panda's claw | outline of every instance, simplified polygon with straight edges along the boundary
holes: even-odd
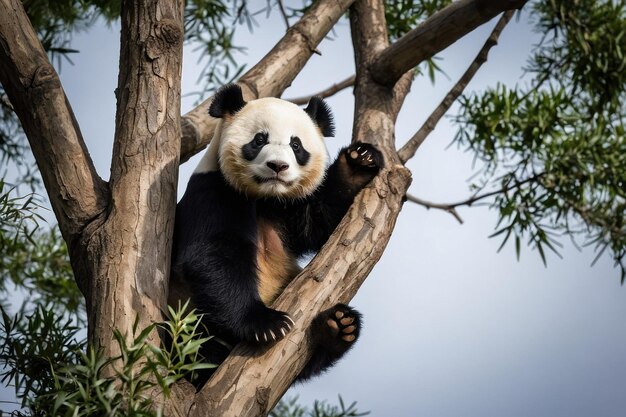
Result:
[[[354,169],[361,169],[372,170],[381,168],[384,166],[383,157],[379,150],[374,146],[370,144],[360,142],[356,142],[345,149],[348,161],[352,165]]]
[[[250,311],[246,321],[246,326],[241,328],[240,338],[249,342],[258,343],[264,343],[273,342],[282,339],[292,329],[293,321],[286,313],[272,309],[262,305],[255,309]]]

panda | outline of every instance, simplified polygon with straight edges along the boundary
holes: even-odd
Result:
[[[297,262],[300,257],[319,250],[337,226],[358,193],[383,167],[383,156],[374,146],[358,142],[341,150],[336,160],[329,166],[324,137],[334,136],[333,118],[327,103],[314,96],[304,110],[290,102],[275,98],[264,98],[245,102],[239,85],[231,84],[218,89],[210,106],[209,115],[219,119],[212,141],[191,177],[176,210],[169,303],[175,306],[178,300],[191,299],[193,306],[203,313],[203,325],[214,338],[203,353],[208,362],[219,364],[227,357],[229,348],[242,341],[257,344],[267,344],[285,337],[294,324],[288,314],[268,307],[301,269]],[[311,326],[315,346],[314,353],[297,380],[305,380],[326,370],[347,352],[358,338],[361,327],[361,315],[349,306],[339,304],[317,315]]]

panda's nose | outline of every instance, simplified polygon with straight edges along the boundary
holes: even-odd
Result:
[[[270,161],[266,163],[268,167],[277,173],[279,173],[288,169],[290,167],[289,166],[286,162],[282,161]]]

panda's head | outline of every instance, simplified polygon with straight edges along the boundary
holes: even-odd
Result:
[[[312,98],[305,110],[290,102],[275,98],[265,98],[244,102],[240,86],[232,84],[221,88],[216,94],[210,107],[209,115],[223,120],[216,131],[220,144],[218,154],[220,170],[229,184],[241,192],[254,197],[263,197],[267,196],[287,199],[300,198],[311,194],[321,183],[325,174],[328,156],[324,140],[324,136],[333,136],[334,130],[331,111],[323,100],[316,97]]]

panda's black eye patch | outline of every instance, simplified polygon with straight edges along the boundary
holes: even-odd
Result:
[[[245,144],[242,148],[242,154],[245,159],[249,161],[253,160],[257,157],[261,150],[268,142],[268,138],[269,136],[267,132],[258,132],[254,137],[249,143]]]
[[[290,145],[293,151],[297,161],[299,165],[303,166],[307,164],[310,158],[310,153],[306,150],[302,144],[301,139],[296,136],[292,136],[290,141]]]

